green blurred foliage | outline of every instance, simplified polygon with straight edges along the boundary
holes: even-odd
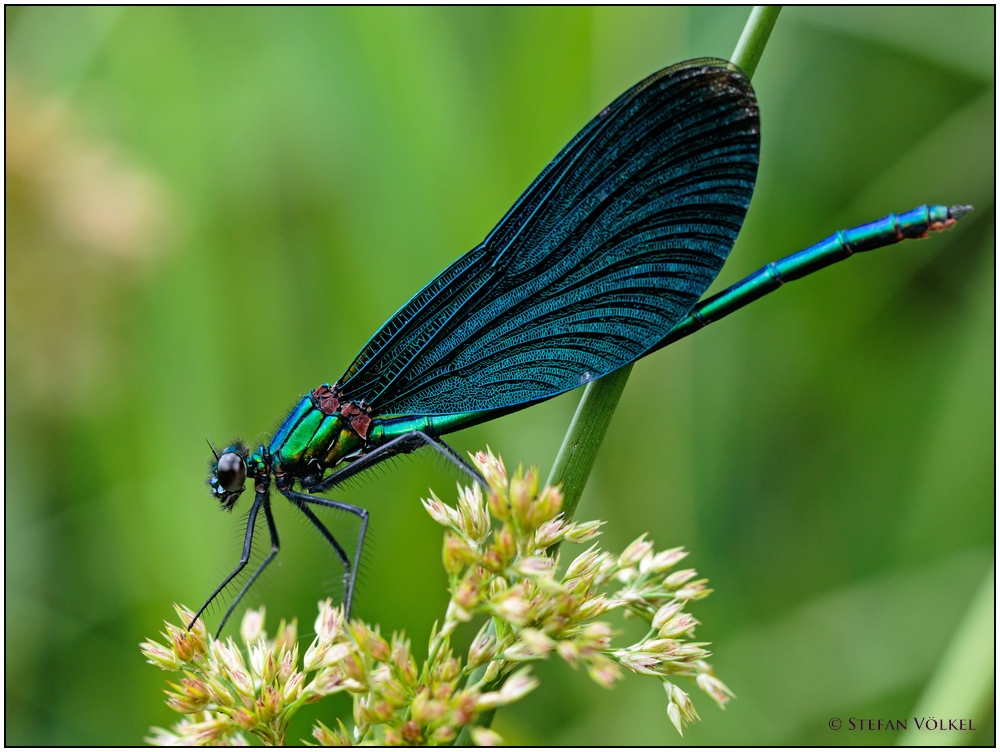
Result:
[[[731,54],[747,9],[438,9],[7,8],[6,31],[6,741],[13,744],[135,744],[149,726],[174,720],[162,701],[163,674],[142,662],[137,646],[180,601],[196,607],[237,558],[236,520],[222,516],[205,489],[206,438],[263,440],[300,394],[339,375],[377,326],[448,263],[480,240],[556,151],[607,101],[654,69],[691,57]],[[811,277],[637,364],[577,515],[608,520],[606,544],[619,547],[647,530],[661,547],[684,545],[717,592],[696,609],[720,675],[739,696],[724,714],[696,694],[702,719],[682,740],[694,744],[883,744],[892,734],[829,731],[830,716],[897,718],[910,712],[988,567],[993,552],[994,104],[992,8],[785,9],[754,79],[763,117],[760,178],[746,225],[718,287],[842,228],[925,203],[973,203],[977,210],[948,234],[879,251]],[[404,629],[421,645],[447,600],[438,529],[416,501],[431,484],[447,499],[455,477],[422,456],[337,496],[372,509],[374,533],[357,612],[388,631]],[[498,715],[497,728],[509,741],[530,744],[678,744],[657,683],[631,679],[609,693],[563,665],[542,666],[543,686],[531,700]],[[271,617],[298,615],[308,633],[317,600],[330,592],[338,574],[329,554],[278,498],[281,557],[245,603],[266,603]],[[575,393],[453,437],[462,451],[490,445],[508,460],[550,466],[578,398]],[[992,745],[994,718],[984,708],[971,741]],[[344,705],[315,708],[327,722]]]

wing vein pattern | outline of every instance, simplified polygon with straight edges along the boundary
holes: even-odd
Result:
[[[658,72],[631,88],[600,113],[557,155],[481,244],[457,260],[409,301],[370,340],[339,383],[346,399],[365,402],[377,416],[436,415],[492,410],[545,399],[607,374],[644,355],[696,304],[717,275],[736,240],[752,196],[759,157],[759,117],[754,93],[744,73],[723,60],[694,60]]]

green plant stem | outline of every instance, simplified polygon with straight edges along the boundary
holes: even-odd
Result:
[[[992,566],[957,629],[954,636],[917,704],[912,716],[918,719],[984,721],[983,713],[994,681],[994,635],[995,617],[994,574]],[[951,746],[971,744],[970,730],[917,730],[915,722],[908,726],[897,742],[901,746]]]
[[[754,6],[730,60],[742,69],[749,78],[753,77],[762,54],[781,9],[781,6]]]
[[[561,446],[547,483],[563,485],[563,508],[566,520],[571,519],[581,497],[597,454],[634,364],[628,365],[587,385]],[[751,79],[756,68],[782,6],[754,6],[731,58]],[[467,746],[471,744],[470,726],[465,726],[455,741],[455,746]],[[469,677],[467,686],[477,683],[485,673],[487,664],[476,669]],[[477,725],[489,728],[493,719],[493,710],[478,717]]]
[[[547,481],[547,485],[562,485],[564,514],[567,520],[572,517],[581,497],[597,454],[634,364],[630,364],[602,378],[587,385],[563,441]]]

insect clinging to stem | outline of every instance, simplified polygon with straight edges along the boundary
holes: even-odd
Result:
[[[715,321],[792,281],[858,253],[949,228],[972,207],[924,206],[834,234],[807,249],[769,264],[717,295],[702,300],[736,241],[753,193],[759,160],[759,112],[749,79],[736,65],[717,59],[697,59],[660,70],[632,87],[599,113],[556,156],[480,244],[454,262],[414,296],[375,333],[338,382],[321,385],[301,398],[269,441],[254,450],[235,442],[215,456],[209,486],[223,509],[232,510],[250,478],[255,486],[239,564],[200,608],[191,623],[248,564],[257,518],[263,510],[272,548],[236,596],[219,625],[219,632],[245,593],[277,554],[280,546],[270,501],[271,483],[321,534],[345,568],[345,610],[349,614],[370,513],[357,506],[317,496],[392,457],[428,446],[480,483],[483,478],[441,437],[533,405],[604,376]],[[337,508],[360,518],[360,532],[355,551],[348,553],[315,514],[313,507]]]

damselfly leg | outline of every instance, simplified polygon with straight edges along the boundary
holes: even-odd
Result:
[[[227,611],[216,633],[216,638],[221,632],[222,628],[240,600],[263,570],[273,559],[277,553],[279,546],[277,533],[270,508],[269,497],[269,489],[265,487],[258,491],[248,515],[243,547],[238,565],[221,583],[198,610],[188,626],[190,630],[206,609],[214,600],[246,566],[250,559],[257,516],[262,506],[264,507],[272,545],[272,551],[241,590]]]
[[[281,490],[282,494],[302,512],[319,531],[334,550],[345,568],[345,591],[344,596],[345,618],[349,618],[357,577],[357,567],[361,555],[369,521],[369,512],[363,508],[333,500],[288,490]],[[312,504],[345,511],[360,517],[361,526],[353,564],[341,545],[323,523],[307,505]]]
[[[486,489],[488,488],[486,481],[478,471],[462,458],[458,452],[440,438],[434,438],[421,431],[411,431],[375,448],[307,489],[312,493],[320,492],[334,487],[354,476],[396,455],[412,453],[425,446],[432,448]]]
[[[280,546],[277,532],[273,517],[269,499],[269,493],[265,492],[263,507],[271,541],[271,550],[244,585],[228,608],[220,623],[216,635],[217,640],[222,629],[241,600],[267,566],[273,561],[279,550]]]

